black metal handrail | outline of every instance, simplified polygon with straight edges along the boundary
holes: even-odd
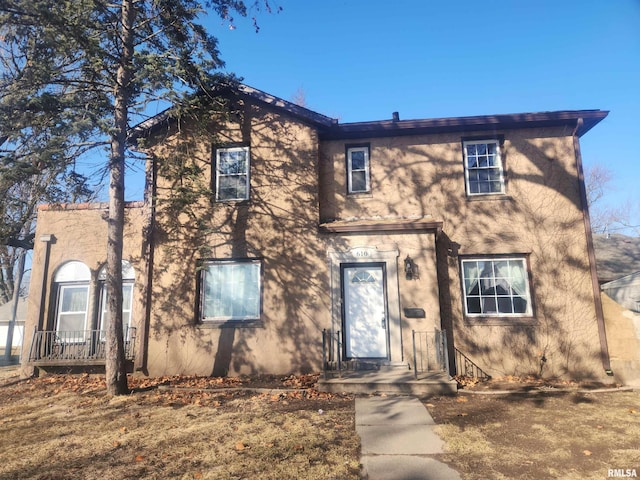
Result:
[[[342,370],[342,336],[340,330],[333,332],[323,328],[322,334],[323,344],[323,375],[326,380],[329,371],[337,371],[340,377]]]
[[[55,331],[51,330],[41,331],[34,331],[29,353],[29,362],[43,362],[78,363],[87,362],[102,363],[106,358],[106,348],[105,341],[107,333],[103,330]],[[135,351],[136,328],[130,326],[125,333],[125,359],[130,360],[134,359]]]
[[[435,329],[433,332],[419,331],[412,330],[414,370],[414,374],[417,378],[419,372],[439,371],[449,373],[449,362],[446,331]]]
[[[454,347],[455,353],[455,357],[456,373],[458,376],[474,378],[484,381],[485,380],[489,380],[491,377],[461,351]]]

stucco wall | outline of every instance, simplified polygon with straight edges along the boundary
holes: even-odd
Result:
[[[134,322],[142,322],[140,333],[148,332],[145,364],[150,375],[279,373],[319,371],[322,357],[322,330],[341,327],[340,286],[331,255],[356,263],[361,261],[353,252],[360,247],[368,249],[386,265],[389,291],[389,318],[397,328],[391,331],[391,362],[412,363],[411,330],[428,331],[441,326],[449,331],[449,341],[493,376],[534,374],[569,376],[575,378],[601,378],[603,373],[572,132],[559,128],[498,131],[490,135],[471,132],[343,141],[319,141],[314,127],[268,107],[247,103],[223,121],[216,118],[203,125],[184,125],[166,130],[149,151],[153,161],[155,222],[149,258],[142,232],[147,220],[145,208],[129,208],[124,254],[137,271]],[[64,261],[81,260],[96,274],[106,258],[106,225],[103,209],[41,210],[35,239],[53,232],[48,269],[44,273],[45,243],[36,241],[26,336],[39,322],[40,286],[45,285],[44,306],[51,307],[52,277]],[[464,317],[459,262],[467,255],[521,254],[527,259],[534,315],[524,318],[492,317],[480,320]],[[199,262],[206,259],[256,258],[262,261],[262,313],[260,322],[251,326],[214,324],[197,320]],[[502,156],[506,177],[506,195],[468,198],[465,192],[462,138],[489,139],[503,137]],[[251,147],[250,200],[239,202],[216,202],[212,189],[212,148],[233,142]],[[319,233],[321,222],[363,220],[425,219],[442,225],[442,231],[402,231],[393,233],[383,227],[374,232]],[[371,194],[346,195],[345,151],[347,144],[370,144]],[[145,321],[145,282],[139,282],[151,260],[149,323]],[[407,280],[403,273],[403,260],[408,254],[419,268],[419,278]],[[426,318],[407,318],[405,307],[424,308]],[[49,325],[56,308],[48,309],[41,328]]]
[[[317,157],[317,138],[313,129],[293,119],[277,115],[268,109],[248,105],[236,122],[219,126],[217,135],[198,134],[189,163],[200,172],[195,180],[173,174],[162,167],[162,159],[170,155],[167,145],[183,143],[195,132],[184,131],[167,139],[164,151],[156,150],[158,169],[158,198],[154,250],[153,297],[149,353],[149,373],[153,375],[182,373],[213,374],[284,373],[298,371],[318,371],[321,365],[322,329],[330,325],[328,299],[325,290],[328,280],[325,250],[318,236]],[[262,284],[262,323],[258,326],[214,326],[196,321],[198,261],[204,259],[247,258],[262,258],[263,275]],[[240,141],[250,146],[251,164],[251,198],[244,202],[217,203],[205,188],[211,183],[212,165],[212,144]],[[202,193],[185,207],[175,194],[178,186],[192,180],[203,186]]]
[[[602,297],[607,337],[611,359],[611,364],[615,379],[621,383],[627,385],[640,386],[640,315],[625,308],[603,293]]]
[[[25,336],[23,347],[23,363],[28,360],[28,351],[34,329],[46,330],[55,328],[56,298],[56,286],[53,280],[56,272],[63,264],[73,260],[83,262],[91,271],[89,316],[95,318],[97,314],[98,303],[97,274],[106,262],[107,238],[106,204],[72,204],[64,206],[43,206],[39,208],[33,254],[30,286],[24,332]],[[132,324],[139,332],[145,316],[144,299],[144,280],[146,273],[146,258],[143,241],[143,229],[147,221],[148,212],[140,201],[128,205],[125,209],[126,224],[124,234],[123,259],[129,261],[135,270],[134,297],[133,301]],[[52,235],[49,250],[47,263],[47,244],[39,239],[47,235]]]
[[[368,218],[425,218],[443,222],[443,232],[440,238],[440,297],[442,301],[442,325],[454,330],[454,345],[494,376],[536,374],[594,378],[603,375],[579,188],[572,132],[561,128],[487,132],[477,132],[324,142],[321,147],[321,181],[323,185],[320,212],[323,221]],[[484,255],[489,254],[523,254],[528,259],[534,312],[533,318],[519,319],[491,318],[475,322],[463,316],[459,260],[465,255]],[[491,139],[503,136],[502,159],[505,170],[506,194],[468,198],[465,192],[462,138]],[[351,144],[370,144],[371,194],[347,195],[345,148]]]
[[[416,233],[387,233],[370,234],[357,233],[346,235],[324,235],[329,257],[337,257],[345,263],[355,264],[381,261],[375,257],[376,252],[392,252],[390,260],[394,265],[386,267],[386,283],[388,316],[391,352],[390,359],[392,364],[414,365],[412,331],[433,333],[435,328],[440,328],[440,315],[439,294],[435,248],[435,234],[426,232]],[[334,274],[331,289],[323,295],[331,295],[334,300],[332,319],[333,330],[343,330],[340,300],[340,281],[338,276]],[[417,276],[409,279],[405,275],[403,261],[407,256],[411,257],[418,270]],[[405,308],[424,309],[424,317],[406,316]],[[348,255],[354,250],[371,249],[371,253],[364,257]],[[339,268],[337,262],[331,268]]]

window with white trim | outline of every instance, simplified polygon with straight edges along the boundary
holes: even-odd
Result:
[[[215,148],[215,157],[216,201],[230,201],[247,200],[249,196],[250,182],[249,184],[250,161],[250,150],[248,146],[240,146],[236,147]]]
[[[60,285],[59,290],[59,306],[57,320],[57,331],[74,332],[74,335],[82,338],[82,333],[86,328],[89,284],[85,285]]]
[[[532,315],[531,296],[529,286],[526,259],[520,255],[511,257],[485,257],[469,259],[463,259],[461,262],[463,282],[464,306],[466,315],[474,317],[501,316],[523,317]]]
[[[499,142],[496,140],[485,140],[477,141],[463,141],[465,176],[467,195],[504,194],[504,177]]]
[[[369,146],[354,146],[347,148],[347,166],[348,188],[348,193],[366,193],[370,191],[370,173],[369,150]]]
[[[133,293],[135,277],[135,271],[132,265],[127,260],[122,260],[122,288],[123,302],[122,306],[123,328],[124,339],[128,341],[131,334],[130,328],[132,325],[133,297]],[[108,318],[106,279],[106,264],[99,273],[98,277],[100,293],[100,315],[98,321],[98,329],[102,332],[106,331]]]
[[[81,341],[84,337],[84,331],[87,330],[89,295],[89,288],[91,276],[90,270],[84,263],[77,261],[70,261],[61,266],[53,277],[57,287],[56,332],[65,332],[65,338],[75,341]]]
[[[230,321],[255,321],[260,320],[261,308],[261,260],[213,260],[204,262],[201,269],[201,294],[200,317],[201,321],[217,321],[221,322]]]

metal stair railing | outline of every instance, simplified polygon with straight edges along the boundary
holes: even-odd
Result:
[[[449,361],[446,334],[445,330],[434,329],[434,332],[420,331],[412,331],[414,369],[414,376],[417,378],[419,372],[427,372],[431,371],[440,372],[446,372],[450,377],[449,368]]]
[[[491,379],[491,377],[461,351],[454,347],[455,357],[456,375],[459,376],[478,379],[482,381]]]
[[[342,354],[342,336],[340,330],[333,332],[323,328],[322,334],[323,342],[323,376],[327,380],[329,371],[337,371],[340,378],[342,375],[343,363]]]

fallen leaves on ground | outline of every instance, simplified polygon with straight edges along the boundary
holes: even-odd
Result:
[[[6,452],[0,465],[0,478],[25,479],[63,478],[104,479],[104,472],[109,471],[109,478],[189,478],[200,479],[235,478],[270,479],[274,478],[355,479],[360,477],[359,440],[355,431],[353,396],[320,392],[314,388],[318,375],[259,376],[228,378],[181,376],[152,378],[133,376],[127,379],[132,394],[108,397],[103,375],[52,375],[0,387],[0,423],[5,434],[0,440],[0,451]],[[23,460],[28,457],[30,461],[27,466]]]

